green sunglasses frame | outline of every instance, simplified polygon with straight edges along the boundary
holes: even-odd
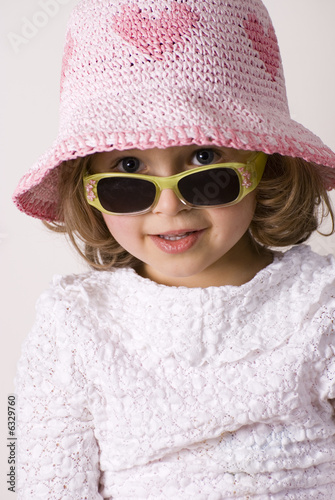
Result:
[[[84,176],[83,180],[85,197],[88,203],[103,213],[114,215],[141,215],[150,212],[157,204],[162,190],[167,189],[172,189],[175,194],[183,204],[197,209],[206,208],[214,208],[230,206],[239,203],[243,198],[254,190],[258,185],[262,177],[265,167],[267,159],[267,155],[262,152],[257,152],[252,155],[246,163],[235,163],[233,162],[207,165],[188,170],[181,173],[166,177],[152,176],[143,174],[121,173],[103,173]],[[192,204],[183,198],[178,188],[178,183],[181,179],[199,172],[221,168],[224,169],[231,169],[235,171],[239,179],[240,191],[238,197],[230,203],[215,205],[196,205]],[[144,210],[136,212],[125,213],[111,212],[105,209],[101,204],[98,196],[97,189],[98,182],[102,179],[107,178],[118,178],[126,178],[139,179],[152,182],[155,186],[156,190],[155,198],[151,206]]]

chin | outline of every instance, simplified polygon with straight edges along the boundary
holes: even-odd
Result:
[[[192,268],[180,265],[181,266],[170,266],[172,267],[166,266],[163,267],[159,266],[152,266],[149,264],[145,265],[147,272],[149,276],[156,276],[166,280],[191,279],[196,276],[204,272],[207,266],[202,267],[198,267]]]

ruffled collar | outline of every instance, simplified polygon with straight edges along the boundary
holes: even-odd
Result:
[[[261,271],[250,281],[240,286],[230,286],[199,288],[178,287],[161,285],[140,276],[131,268],[89,273],[86,277],[80,277],[71,284],[77,302],[83,300],[91,308],[93,325],[91,331],[100,323],[100,329],[109,329],[113,338],[131,352],[141,352],[141,358],[159,359],[171,357],[181,363],[196,367],[208,363],[214,366],[238,361],[262,352],[272,350],[284,343],[293,334],[298,334],[312,307],[320,300],[320,294],[328,281],[331,287],[334,279],[334,262],[311,252],[310,247],[300,246],[283,253],[276,252],[272,263]],[[63,292],[69,300],[70,292],[65,279]]]
[[[299,321],[306,302],[304,293],[296,294],[293,305],[288,295],[296,283],[297,272],[301,267],[302,259],[301,251],[297,250],[285,254],[277,252],[272,263],[261,271],[250,281],[240,286],[230,286],[199,288],[173,287],[158,284],[140,276],[133,269],[120,269],[115,272],[113,287],[119,300],[113,297],[114,307],[117,301],[118,315],[121,319],[119,333],[129,349],[134,350],[150,349],[160,357],[172,356],[191,365],[201,365],[208,362],[218,364],[225,362],[234,362],[259,351],[271,350],[286,340],[291,331],[287,323],[292,324]],[[126,335],[122,335],[122,325],[129,325]],[[279,319],[282,323],[282,328],[277,329]],[[281,314],[277,311],[279,303],[284,304],[279,307]]]

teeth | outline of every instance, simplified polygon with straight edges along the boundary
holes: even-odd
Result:
[[[171,241],[176,241],[181,239],[190,234],[192,233],[184,233],[180,235],[172,235],[174,236],[166,235],[160,235],[159,234],[160,238]]]

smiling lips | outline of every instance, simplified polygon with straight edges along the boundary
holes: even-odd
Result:
[[[155,243],[157,247],[165,253],[174,254],[185,252],[195,245],[203,233],[204,229],[200,230],[182,231],[172,231],[164,234],[154,235],[150,235],[151,240]]]
[[[191,232],[187,232],[176,235],[169,235],[171,234],[163,235],[158,235],[159,237],[164,239],[167,240],[172,241],[176,241],[181,239],[191,234],[196,231],[189,231]]]

